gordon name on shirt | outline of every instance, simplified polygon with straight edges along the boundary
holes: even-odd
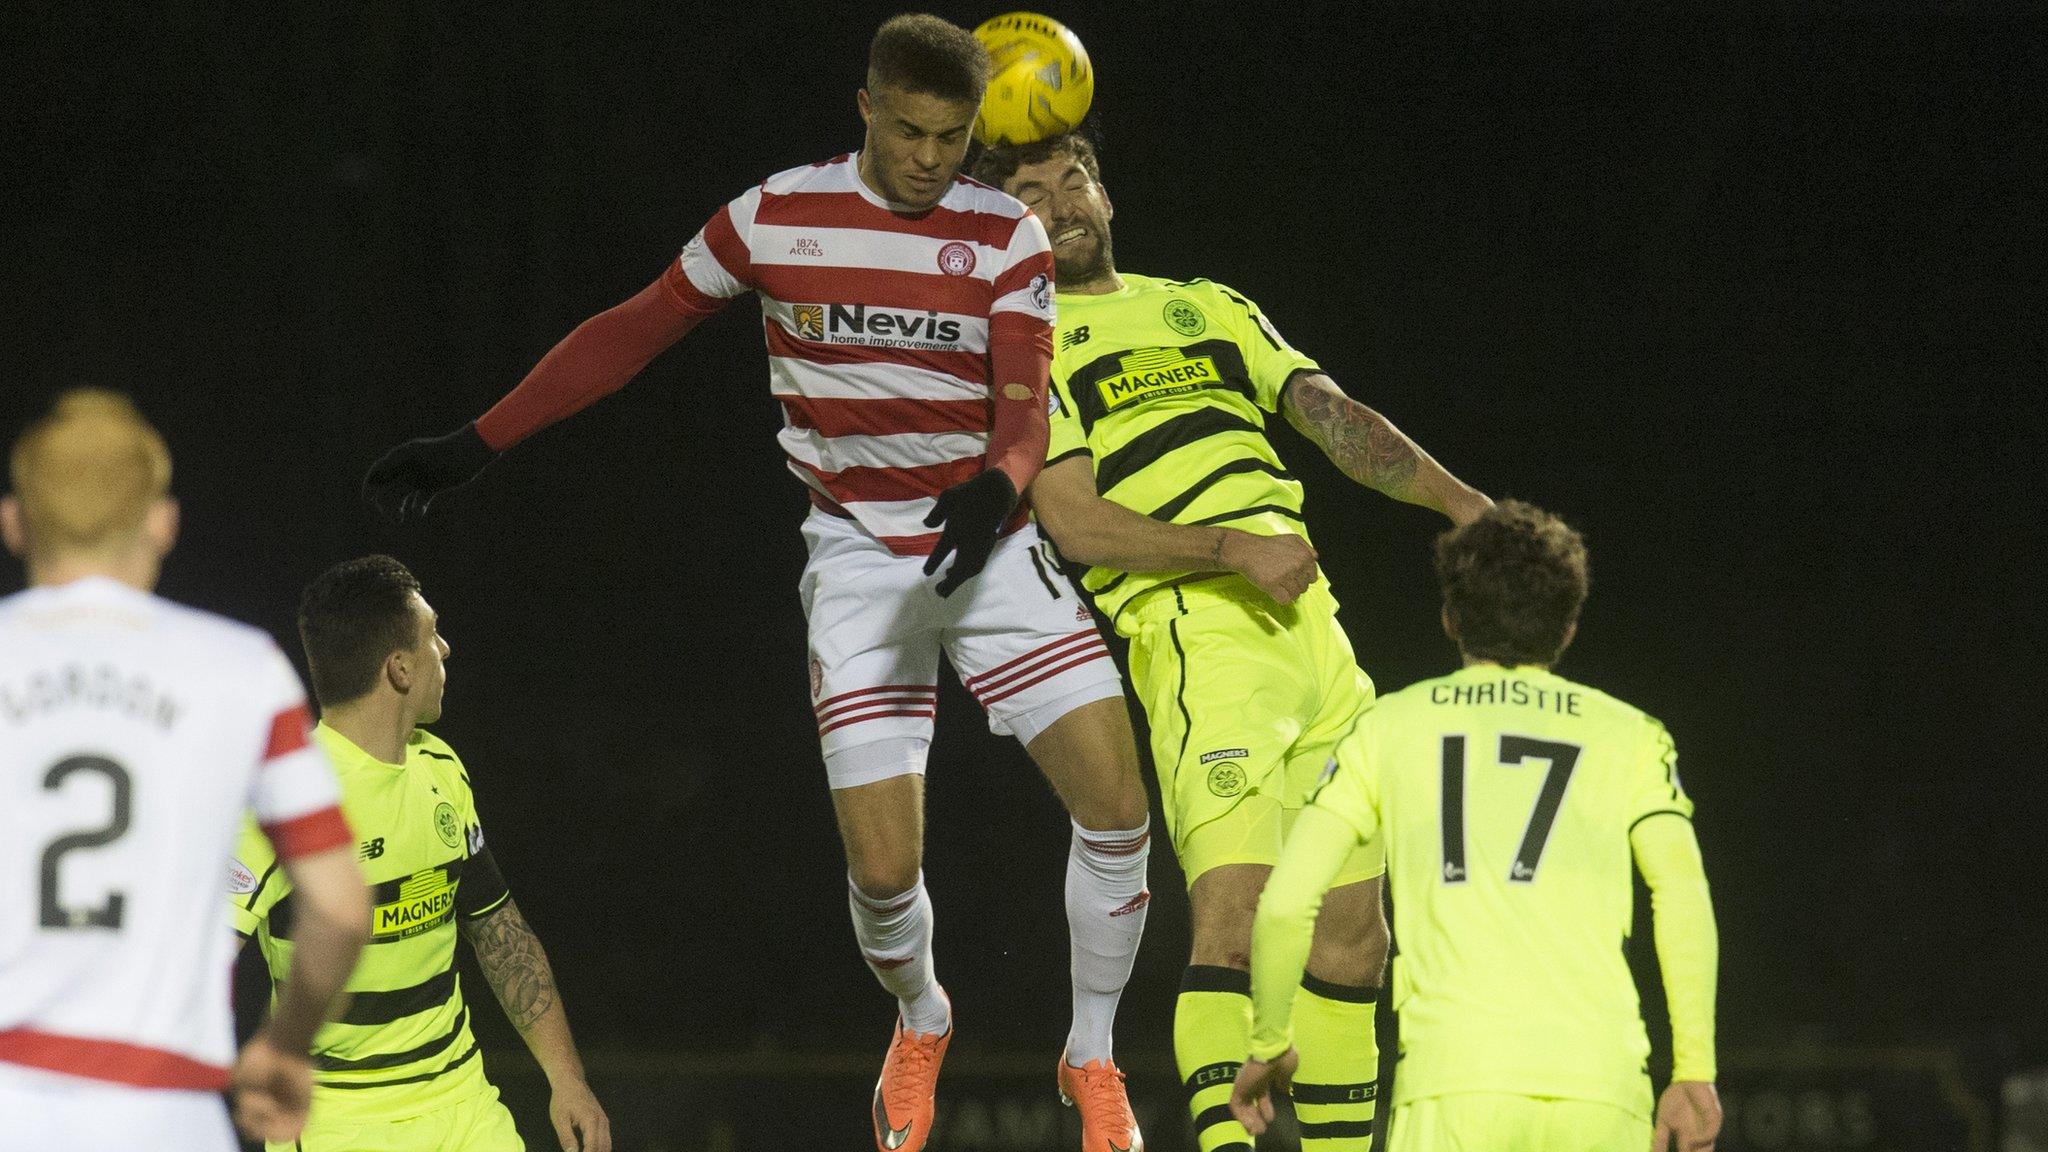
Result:
[[[182,710],[177,700],[158,689],[146,675],[126,672],[110,664],[68,664],[32,670],[10,681],[0,683],[0,719],[17,726],[70,709],[91,709],[107,712],[167,730],[174,726]]]

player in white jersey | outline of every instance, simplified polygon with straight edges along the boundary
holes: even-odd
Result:
[[[368,902],[330,768],[310,742],[306,697],[287,659],[263,632],[152,596],[161,560],[174,540],[178,510],[167,494],[171,461],[161,439],[124,398],[94,389],[70,392],[17,442],[10,457],[14,492],[0,504],[6,546],[24,560],[30,588],[0,600],[0,1152],[228,1152],[236,1147],[219,1091],[234,1086],[237,1118],[252,1137],[292,1140],[303,1125],[312,1082],[308,1051],[368,936]],[[235,1061],[227,990],[236,941],[219,916],[219,885],[244,813],[253,810],[303,897],[298,954],[278,1012]]]
[[[899,1003],[899,1024],[873,1100],[874,1136],[884,1152],[916,1152],[930,1130],[933,1085],[952,1030],[952,1010],[931,965],[932,912],[922,879],[922,787],[942,651],[988,713],[992,730],[1021,740],[1074,817],[1067,882],[1074,1017],[1057,1083],[1081,1108],[1086,1152],[1134,1149],[1141,1143],[1111,1051],[1111,1024],[1142,931],[1150,821],[1118,673],[1083,604],[1052,564],[1018,499],[1045,461],[1053,264],[1043,226],[1018,200],[958,174],[991,66],[971,34],[933,16],[902,16],[884,23],[871,45],[867,85],[857,100],[868,130],[862,151],[774,176],[722,207],[653,285],[573,331],[514,390],[471,426],[387,452],[365,479],[370,499],[402,520],[424,514],[438,493],[473,479],[499,452],[621,387],[704,318],[748,291],[760,298],[773,393],[784,411],[780,444],[814,506],[803,528],[811,555],[800,587],[811,634],[809,686],[849,867],[849,902],[864,959]],[[952,557],[936,586],[927,578]]]

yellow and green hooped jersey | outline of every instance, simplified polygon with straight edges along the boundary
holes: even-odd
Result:
[[[343,792],[343,811],[358,840],[357,854],[373,901],[371,937],[347,986],[351,998],[342,1017],[324,1026],[314,1040],[315,1118],[392,1117],[441,1107],[488,1089],[454,964],[458,918],[474,919],[501,908],[510,893],[485,843],[466,771],[448,744],[421,729],[411,734],[403,766],[381,762],[323,723],[314,734],[333,764]],[[256,939],[275,982],[288,973],[292,952],[292,895],[268,843],[251,823],[245,828],[229,882],[235,927],[240,936]]]
[[[1269,535],[1290,532],[1305,537],[1301,485],[1286,470],[1264,433],[1266,414],[1278,412],[1285,382],[1296,371],[1317,369],[1317,362],[1292,349],[1250,300],[1207,279],[1179,282],[1125,273],[1121,291],[1099,295],[1058,295],[1049,461],[1085,454],[1092,457],[1098,491],[1107,499],[1157,519],[1188,525],[1224,525]],[[1095,566],[1084,573],[1083,584],[1111,621],[1140,593],[1186,579],[1189,573],[1130,573]]]

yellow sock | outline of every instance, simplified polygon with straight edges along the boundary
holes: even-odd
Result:
[[[1245,1129],[1231,1117],[1228,1104],[1235,1078],[1248,1050],[1252,1015],[1248,972],[1222,966],[1192,965],[1185,970],[1176,1007],[1173,1040],[1179,1069],[1190,1097],[1190,1106],[1200,1152],[1252,1152],[1251,1140]]]
[[[1379,989],[1336,984],[1305,974],[1295,997],[1293,1013],[1295,1044],[1300,1057],[1292,1092],[1303,1152],[1370,1152],[1376,1111],[1378,1054],[1373,1016]]]

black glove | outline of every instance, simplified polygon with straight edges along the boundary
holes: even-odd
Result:
[[[371,466],[363,482],[363,496],[390,522],[399,523],[422,520],[438,495],[472,481],[498,454],[481,439],[473,422],[445,436],[413,439],[388,451]]]
[[[991,469],[945,490],[937,497],[934,508],[924,521],[925,527],[943,527],[939,539],[922,569],[927,576],[934,572],[949,553],[956,553],[954,561],[935,589],[942,596],[949,596],[959,585],[978,574],[985,565],[1001,528],[1017,505],[1018,494],[1006,473]]]

